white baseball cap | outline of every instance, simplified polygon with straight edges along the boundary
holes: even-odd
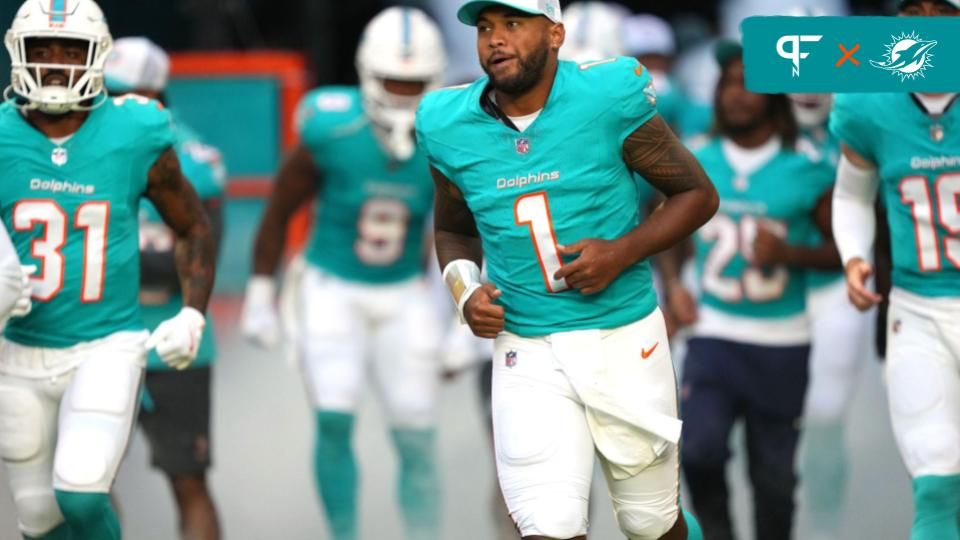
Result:
[[[645,14],[638,14],[623,21],[622,26],[623,41],[626,52],[632,56],[637,56],[649,54],[657,54],[667,56],[672,56],[677,52],[673,30],[667,22],[657,16]]]
[[[503,6],[534,15],[541,15],[556,23],[563,22],[559,0],[472,0],[465,3],[458,11],[457,15],[459,20],[468,26],[476,26],[480,13],[489,7],[496,6]]]
[[[108,58],[104,70],[106,87],[112,92],[125,92],[137,90],[145,90],[161,92],[166,88],[169,76],[170,62],[168,55],[157,45],[145,37],[130,37],[116,40],[111,54]]]

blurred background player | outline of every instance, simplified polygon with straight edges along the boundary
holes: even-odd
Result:
[[[179,168],[169,116],[157,102],[141,97],[108,99],[103,92],[103,67],[113,43],[101,10],[92,0],[29,0],[23,4],[5,38],[12,63],[12,86],[4,93],[8,100],[0,109],[0,201],[0,212],[22,259],[40,267],[33,280],[33,309],[27,317],[10,320],[0,350],[0,447],[17,510],[20,529],[27,538],[109,540],[120,538],[119,524],[108,495],[128,442],[147,350],[155,348],[163,361],[182,370],[195,357],[214,276],[215,259],[213,234],[200,201]],[[150,335],[144,328],[138,302],[139,274],[137,213],[141,196],[150,199],[177,236],[177,268],[183,292],[183,307]]]
[[[898,447],[913,481],[914,519],[910,540],[955,540],[960,538],[957,516],[960,511],[960,279],[960,206],[960,109],[956,106],[957,94],[888,94],[837,95],[829,126],[841,143],[842,153],[834,199],[834,233],[844,261],[849,298],[858,309],[867,310],[883,299],[866,285],[875,268],[868,262],[876,231],[874,204],[878,191],[882,192],[891,240],[893,267],[888,319],[885,373],[892,422]],[[899,3],[899,16],[957,16],[960,12],[959,0],[910,0]]]
[[[720,212],[695,235],[697,271],[702,289],[701,303],[684,365],[680,407],[684,424],[681,461],[696,513],[708,540],[734,539],[726,475],[731,430],[739,419],[744,419],[749,475],[753,490],[755,538],[782,539],[791,538],[796,480],[794,458],[807,383],[810,331],[806,315],[804,267],[828,268],[839,265],[839,257],[829,235],[830,190],[834,171],[827,163],[798,149],[797,128],[786,96],[756,94],[746,91],[740,45],[724,41],[715,52],[722,71],[715,97],[715,133],[694,152],[721,194]],[[827,234],[824,243],[804,248],[816,226]],[[671,302],[690,301],[691,295],[670,294]],[[666,278],[681,284],[679,274]],[[689,311],[689,306],[678,306],[675,311]]]
[[[216,353],[212,323],[205,326],[196,359],[186,370],[171,370],[154,351],[149,354],[139,417],[152,450],[152,464],[166,475],[175,498],[182,538],[193,540],[213,540],[219,538],[219,527],[215,508],[207,487],[206,472],[210,465],[210,400],[211,364]],[[144,320],[148,329],[152,329],[177,312],[182,301],[174,251],[175,235],[148,201],[143,201],[140,211],[141,282],[140,299]],[[110,95],[137,94],[167,105],[164,93],[168,81],[170,61],[165,52],[145,37],[118,38],[105,67],[105,82]],[[175,147],[184,175],[191,183],[204,205],[212,226],[217,252],[222,236],[222,201],[226,172],[218,150],[201,142],[198,135],[170,112],[174,119]]]
[[[427,247],[423,240],[434,194],[425,156],[416,148],[413,130],[416,108],[424,93],[439,86],[447,62],[439,29],[423,12],[410,8],[389,8],[369,22],[356,55],[361,87],[331,87],[316,89],[303,100],[298,113],[301,145],[284,160],[257,236],[254,257],[254,275],[248,286],[242,324],[245,334],[267,345],[278,335],[273,276],[282,254],[286,224],[295,210],[313,197],[317,198],[314,232],[305,253],[307,269],[302,277],[298,351],[311,400],[317,412],[316,475],[334,539],[357,539],[357,469],[351,443],[355,413],[366,378],[368,356],[374,361],[380,393],[399,460],[397,495],[409,539],[434,538],[439,534],[440,506],[434,429],[437,387],[440,374],[437,351],[441,334],[424,276]]]
[[[417,115],[418,142],[428,154],[436,183],[435,230],[438,258],[459,313],[478,337],[495,338],[492,389],[495,452],[500,485],[520,535],[529,539],[586,539],[589,492],[595,460],[600,460],[621,532],[632,540],[699,538],[693,517],[684,517],[678,505],[678,471],[676,385],[663,319],[656,304],[646,258],[690,234],[716,210],[716,194],[702,170],[656,113],[656,96],[648,72],[633,59],[617,57],[580,64],[558,60],[565,34],[559,2],[527,0],[492,1],[467,1],[458,12],[462,23],[475,27],[478,58],[488,76],[472,84],[429,93]],[[634,173],[640,174],[669,196],[663,206],[642,223]],[[481,281],[481,262],[485,262],[490,282]]]
[[[611,2],[586,1],[572,3],[564,9],[564,25],[567,34],[560,52],[560,59],[578,62],[601,60],[625,54],[622,34],[618,30],[623,22],[631,13],[620,4]]]

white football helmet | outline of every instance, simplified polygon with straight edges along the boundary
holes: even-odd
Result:
[[[564,12],[563,19],[566,32],[566,39],[559,52],[560,59],[578,62],[604,59],[625,54],[625,49],[621,33],[617,31],[621,26],[623,20],[631,15],[625,7],[608,2],[587,1],[571,4]]]
[[[4,93],[5,100],[15,99],[15,95],[26,101],[22,108],[39,110],[49,114],[63,114],[73,110],[87,110],[92,107],[83,103],[104,93],[103,75],[104,65],[112,47],[112,39],[103,12],[93,0],[26,0],[18,11],[4,41],[11,59],[11,85]],[[27,41],[34,38],[79,40],[88,43],[87,59],[85,65],[34,63],[27,62]],[[67,86],[43,85],[40,74],[42,69],[58,69],[67,72],[68,80]],[[98,106],[101,100],[91,106]]]
[[[442,36],[436,24],[423,11],[408,7],[391,7],[380,13],[368,23],[361,38],[356,58],[364,109],[373,124],[378,137],[386,150],[394,158],[402,161],[409,159],[415,151],[414,123],[416,111],[423,94],[408,96],[399,95],[386,91],[384,80],[415,81],[424,82],[424,93],[440,87],[447,60]]]
[[[832,107],[833,99],[832,94],[826,93],[818,93],[816,94],[788,94],[795,119],[801,128],[813,128],[822,127],[827,121]],[[786,12],[786,16],[820,17],[828,15],[822,8],[815,7],[793,7]]]

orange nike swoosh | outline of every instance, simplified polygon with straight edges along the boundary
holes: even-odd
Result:
[[[642,359],[646,360],[647,359],[652,355],[657,348],[660,342],[656,342],[653,347],[648,350],[644,349],[642,349],[641,353]]]

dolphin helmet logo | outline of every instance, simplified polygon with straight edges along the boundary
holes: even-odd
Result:
[[[933,67],[932,61],[933,55],[930,51],[938,42],[934,40],[924,40],[915,33],[908,34],[902,34],[898,37],[892,35],[893,43],[886,45],[887,51],[882,61],[870,60],[870,64],[876,68],[887,70],[900,77],[901,81],[925,76],[924,72],[929,68]]]

